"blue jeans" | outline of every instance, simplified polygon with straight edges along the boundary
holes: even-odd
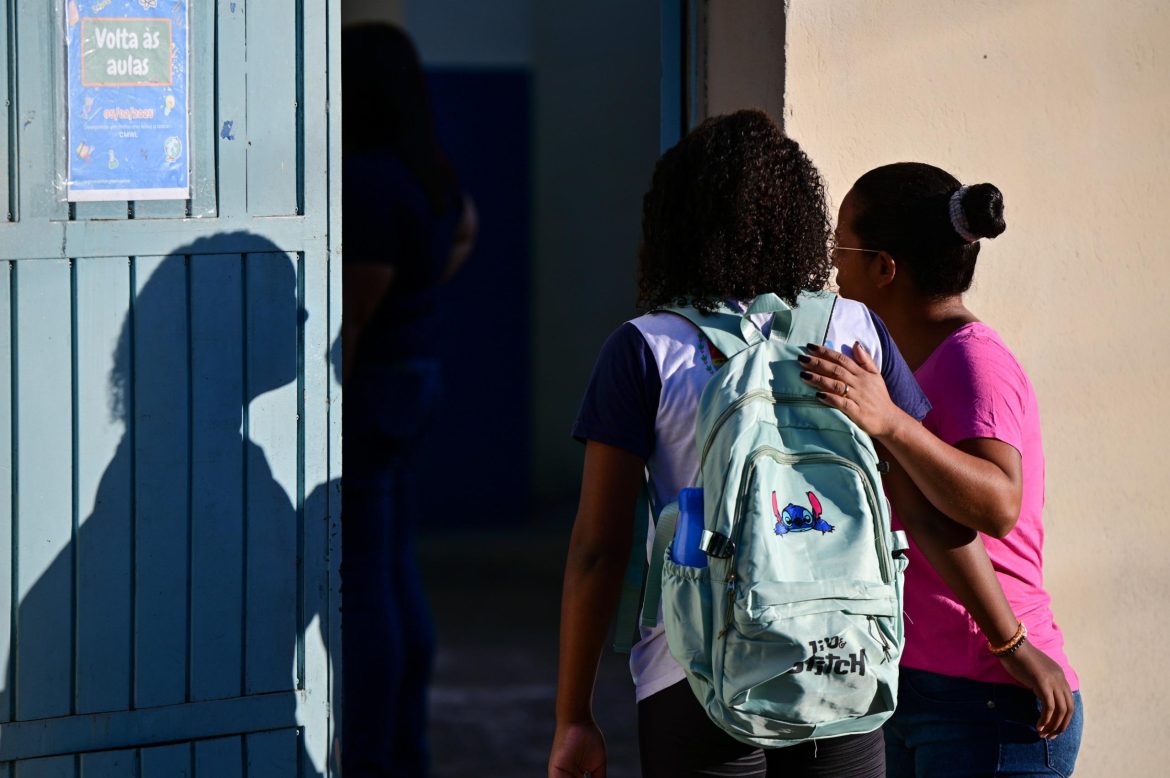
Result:
[[[416,445],[432,417],[440,386],[438,364],[432,361],[416,361],[356,370],[345,388],[342,497],[342,546],[343,716],[341,753],[345,778],[420,778],[428,773],[427,692],[433,662],[434,630],[416,557],[411,461]]]
[[[1080,692],[1074,692],[1075,713],[1068,729],[1052,740],[1040,739],[1035,728],[1041,707],[1037,698],[1027,689],[1008,684],[985,683],[902,667],[897,710],[885,726],[887,774],[890,778],[955,778],[1001,776],[1020,778],[1072,775],[1079,750],[1083,726],[1083,709]]]

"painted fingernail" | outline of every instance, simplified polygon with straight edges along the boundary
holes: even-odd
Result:
[[[798,355],[798,361],[802,363],[807,363],[811,362],[811,357],[804,355]]]
[[[807,371],[801,371],[799,375],[801,379],[805,380],[809,380],[812,378],[812,374]]]
[[[810,343],[805,346],[805,349],[811,352],[816,352],[820,350],[820,346]]]
[[[825,392],[818,391],[815,396],[819,399],[823,399],[827,396]]]

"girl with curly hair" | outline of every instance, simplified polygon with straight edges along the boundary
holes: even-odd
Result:
[[[742,310],[761,294],[774,293],[793,306],[802,292],[822,290],[829,279],[831,232],[821,177],[801,148],[760,111],[744,111],[707,120],[660,159],[644,202],[638,303],[651,312],[620,325],[602,346],[572,434],[587,444],[580,502],[570,544],[563,596],[556,732],[549,764],[549,776],[606,775],[605,742],[590,713],[596,667],[627,565],[636,498],[647,480],[653,504],[664,505],[697,479],[698,465],[694,428],[698,398],[724,358],[702,333],[682,317],[653,310],[681,303],[706,311],[723,304]],[[689,689],[681,666],[670,657],[660,616],[656,628],[642,628],[630,659],[638,706],[640,752],[644,776],[717,775],[785,775],[880,776],[884,770],[881,732],[818,741],[768,752],[737,742],[710,721]],[[830,344],[861,342],[873,353],[889,393],[904,412],[921,419],[930,408],[882,322],[860,303],[838,300],[825,339]],[[766,333],[771,317],[765,313],[754,321]]]

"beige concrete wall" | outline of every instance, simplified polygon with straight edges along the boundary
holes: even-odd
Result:
[[[878,164],[910,159],[937,163],[967,182],[992,181],[1004,191],[1009,230],[984,248],[969,304],[1002,333],[1033,378],[1042,406],[1048,463],[1046,572],[1058,622],[1066,632],[1069,653],[1082,678],[1088,719],[1079,776],[1167,775],[1170,752],[1164,708],[1170,692],[1166,647],[1170,645],[1169,481],[1165,437],[1170,434],[1170,321],[1167,217],[1170,208],[1170,5],[1161,0],[1102,3],[1097,0],[830,0],[790,0],[788,25],[786,126],[821,166],[837,203],[857,176]]]

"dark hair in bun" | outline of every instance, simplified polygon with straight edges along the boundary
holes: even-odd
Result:
[[[997,187],[989,183],[982,183],[967,187],[961,199],[961,206],[968,232],[978,238],[995,238],[1005,231],[1003,196]]]
[[[963,187],[956,178],[942,169],[922,163],[902,162],[875,168],[861,177],[853,186],[854,230],[865,248],[887,251],[910,272],[921,292],[930,297],[945,297],[963,293],[971,286],[981,238],[993,238],[1005,232],[1003,196],[996,186],[986,183]],[[952,198],[957,195],[959,199],[952,208]]]

